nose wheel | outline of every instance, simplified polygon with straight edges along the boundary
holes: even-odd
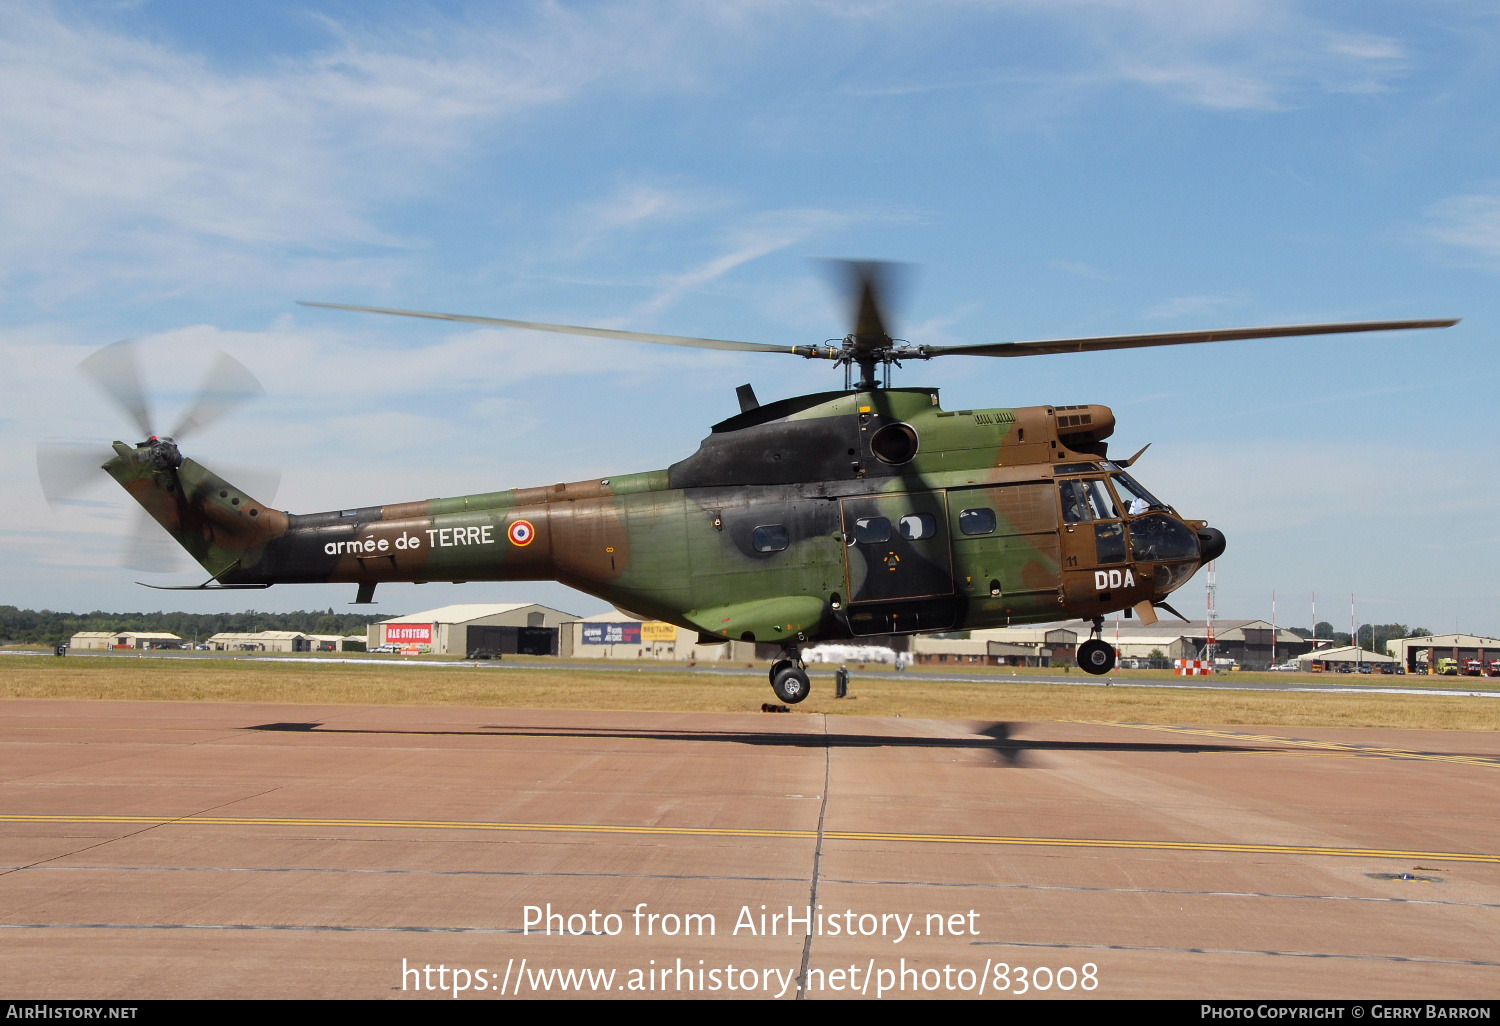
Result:
[[[772,665],[769,672],[769,678],[773,690],[782,703],[795,704],[804,700],[811,691],[810,681],[799,655],[794,651],[788,651],[783,657]]]
[[[1108,673],[1115,667],[1116,655],[1114,648],[1099,638],[1103,622],[1101,617],[1095,617],[1091,638],[1080,645],[1077,652],[1077,660],[1080,667],[1085,671],[1093,675],[1103,675]]]

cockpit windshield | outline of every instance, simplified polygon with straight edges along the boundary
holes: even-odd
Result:
[[[1117,471],[1112,475],[1114,484],[1128,515],[1137,515],[1151,509],[1169,509],[1162,503],[1141,486],[1124,471]]]

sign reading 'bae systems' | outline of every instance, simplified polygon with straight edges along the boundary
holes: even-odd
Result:
[[[432,624],[388,624],[386,628],[386,643],[391,644],[432,644]]]

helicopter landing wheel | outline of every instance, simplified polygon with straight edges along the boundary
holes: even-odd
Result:
[[[804,669],[789,660],[782,660],[775,665],[771,682],[774,692],[781,701],[790,704],[796,704],[804,700],[810,692],[810,681]]]
[[[1114,668],[1116,657],[1113,647],[1099,639],[1093,638],[1080,645],[1077,654],[1077,661],[1081,668],[1090,674],[1097,675],[1107,674]]]

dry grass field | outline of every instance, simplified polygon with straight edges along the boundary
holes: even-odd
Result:
[[[646,664],[583,670],[510,660],[476,666],[396,665],[387,660],[300,662],[259,658],[221,659],[16,655],[0,657],[0,697],[95,700],[251,702],[661,711],[754,711],[773,698],[762,666],[734,674],[697,672]],[[817,667],[812,697],[793,709],[793,715],[809,713],[1019,721],[1036,720],[1500,730],[1500,696],[1378,695],[1353,689],[1344,693],[1266,692],[1170,687],[1109,687],[1032,683],[1003,676],[972,682],[930,680],[917,671],[896,679],[854,676],[849,700],[834,699],[830,668]],[[1372,683],[1409,687],[1403,678],[1382,678]],[[1144,685],[1149,679],[1125,673],[1116,679]]]

